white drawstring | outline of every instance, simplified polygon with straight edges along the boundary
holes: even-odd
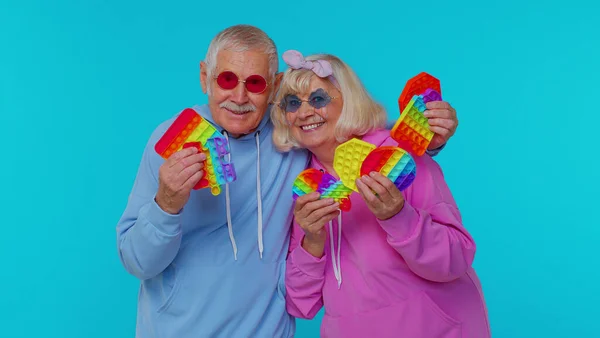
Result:
[[[263,230],[262,207],[261,180],[260,182],[260,144],[259,137],[260,131],[255,134],[257,150],[257,191],[258,215],[257,219],[258,225],[257,229],[258,235],[258,245],[260,258],[262,259],[264,250],[263,239]],[[225,190],[226,192],[226,211],[229,236],[234,252],[234,259],[237,260],[237,247],[233,232],[231,217],[229,187],[229,183],[226,182]],[[228,162],[231,162],[231,145],[229,144]],[[224,129],[223,133],[228,142],[229,141],[227,132]]]
[[[257,150],[257,192],[258,214],[258,242],[260,258],[262,259],[263,255],[263,234],[262,211],[262,196],[261,191],[260,168],[260,145],[259,136],[260,132],[257,132],[255,135]]]
[[[237,260],[237,247],[234,236],[232,226],[230,206],[229,185],[228,181],[227,183],[226,181],[226,210],[227,220],[228,226],[229,236],[233,249],[234,255],[234,259]],[[231,162],[231,146],[229,143],[229,148],[228,161]],[[226,138],[228,142],[229,141],[227,131],[222,131]]]
[[[340,289],[342,281],[341,270],[341,264],[340,253],[341,247],[342,225],[342,221],[341,210],[339,210],[338,221],[338,240],[337,255],[336,257],[333,236],[333,221],[329,221],[330,244],[332,261],[334,272],[335,277],[338,283],[338,289]]]

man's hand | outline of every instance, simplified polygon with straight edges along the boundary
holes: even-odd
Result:
[[[294,212],[295,220],[305,232],[305,236],[301,246],[312,255],[319,258],[322,257],[327,236],[324,225],[335,218],[339,213],[339,204],[335,203],[333,199],[319,199],[320,194],[315,192],[298,197],[296,201]]]
[[[402,210],[405,201],[403,196],[399,189],[388,178],[377,172],[373,172],[368,176],[363,176],[355,181],[360,194],[370,210],[378,219],[383,220],[389,219]]]
[[[176,214],[180,212],[189,199],[190,193],[193,188],[203,176],[204,161],[206,157],[204,153],[200,152],[194,147],[185,148],[171,155],[161,166],[159,170],[159,185],[156,197],[156,203],[166,212],[172,214]]]
[[[455,110],[449,103],[442,101],[433,101],[426,104],[426,109],[423,116],[427,117],[430,128],[435,134],[428,147],[429,150],[433,150],[438,148],[445,144],[454,134],[458,125],[457,115]]]

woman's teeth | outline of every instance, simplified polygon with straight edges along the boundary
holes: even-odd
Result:
[[[319,127],[325,123],[323,122],[318,123],[309,125],[301,126],[302,130],[306,131],[313,130]]]

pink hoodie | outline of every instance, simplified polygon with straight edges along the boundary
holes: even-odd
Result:
[[[300,245],[305,233],[294,221],[286,272],[287,311],[295,317],[311,319],[325,306],[325,313],[321,327],[321,337],[363,338],[367,337],[452,338],[483,338],[490,337],[486,306],[478,277],[471,266],[476,249],[474,241],[462,224],[460,213],[445,181],[440,167],[430,156],[414,157],[416,164],[416,178],[412,185],[404,191],[405,205],[397,215],[385,221],[378,220],[370,211],[358,193],[351,194],[352,209],[341,214],[341,222],[333,220],[332,235],[329,225],[325,226],[328,236],[323,257],[319,259],[309,254]],[[366,135],[363,140],[376,145],[397,145],[386,129]],[[324,169],[314,155],[310,167]],[[340,278],[336,278],[334,263],[339,265]]]

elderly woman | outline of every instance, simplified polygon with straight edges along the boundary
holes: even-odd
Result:
[[[293,227],[286,273],[286,298],[288,312],[295,317],[312,319],[324,305],[325,312],[320,331],[323,337],[370,337],[479,338],[490,337],[486,307],[479,280],[471,265],[475,254],[475,243],[462,223],[460,214],[438,164],[427,154],[415,158],[417,174],[413,184],[402,192],[385,176],[375,172],[355,180],[359,193],[350,195],[352,209],[342,214],[334,200],[321,198],[317,192],[298,197],[295,205]],[[385,128],[386,111],[371,98],[353,71],[337,57],[329,55],[315,55],[305,59],[297,51],[287,51],[283,57],[290,68],[285,71],[276,99],[277,103],[271,113],[275,128],[273,136],[275,144],[282,152],[304,147],[313,153],[310,167],[324,171],[339,179],[333,165],[335,149],[340,144],[354,137],[378,146],[397,145]],[[428,108],[451,109],[446,102],[428,103]]]

